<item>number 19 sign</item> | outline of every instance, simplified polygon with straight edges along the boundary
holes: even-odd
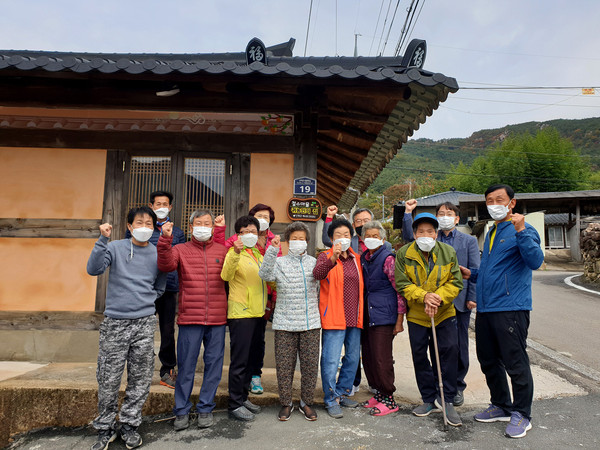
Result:
[[[294,179],[294,190],[293,195],[299,195],[316,196],[316,191],[317,183],[316,179],[307,177],[302,177]]]

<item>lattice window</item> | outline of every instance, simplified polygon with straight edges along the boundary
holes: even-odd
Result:
[[[189,218],[193,211],[200,209],[206,209],[212,211],[215,216],[219,215],[224,213],[225,173],[225,160],[217,159],[191,158],[185,158],[184,179],[184,193],[183,191],[184,204],[181,223],[188,234],[190,229],[186,226],[189,222]]]
[[[139,207],[139,206],[148,205],[151,193],[158,190],[163,190],[170,191],[171,161],[171,157],[131,157],[130,177],[128,203],[128,208]]]

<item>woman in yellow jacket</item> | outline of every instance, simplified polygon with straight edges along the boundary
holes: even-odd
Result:
[[[230,417],[244,421],[254,420],[254,415],[260,411],[260,407],[248,401],[248,387],[252,376],[249,365],[249,360],[252,341],[257,338],[267,299],[267,285],[258,275],[263,258],[260,252],[256,247],[260,225],[257,219],[252,216],[243,216],[237,220],[234,226],[238,238],[233,244],[226,255],[221,274],[222,279],[229,283],[228,309],[227,316],[230,335],[230,360],[228,385],[229,389],[229,399],[228,410]]]

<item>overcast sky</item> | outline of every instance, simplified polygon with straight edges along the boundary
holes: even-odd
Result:
[[[466,137],[478,129],[502,127],[507,124],[563,118],[600,117],[600,0],[420,0],[418,19],[410,37],[425,39],[429,47],[424,69],[455,77],[462,89],[450,96],[412,138],[433,138]],[[0,0],[0,49],[94,52],[201,53],[243,50],[253,36],[261,38],[267,46],[287,41],[291,36],[296,39],[295,56],[302,56],[305,49],[310,0],[240,0],[236,1],[178,0],[161,1],[149,0]],[[358,33],[358,54],[393,56],[411,0],[401,0],[393,23],[391,19],[398,0],[314,0],[306,55],[323,56],[352,56],[354,51],[354,35]],[[573,87],[577,89],[547,90],[471,90],[466,87],[488,87],[493,85],[539,87]],[[582,95],[580,87],[596,87],[596,95]]]

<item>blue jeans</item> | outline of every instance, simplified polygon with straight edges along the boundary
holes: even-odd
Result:
[[[177,352],[178,374],[175,387],[175,406],[173,411],[175,415],[184,415],[190,412],[192,405],[190,398],[194,383],[195,371],[202,343],[204,345],[204,371],[201,389],[196,407],[198,413],[208,413],[214,409],[216,392],[221,379],[224,355],[225,337],[225,325],[180,325],[177,343]]]
[[[336,399],[342,396],[350,393],[360,359],[360,348],[361,328],[350,327],[343,330],[322,330],[321,376],[322,380],[324,395],[324,401],[326,408],[337,404]],[[340,358],[342,351],[342,345],[346,351],[342,361],[342,366],[336,383],[336,376]]]

